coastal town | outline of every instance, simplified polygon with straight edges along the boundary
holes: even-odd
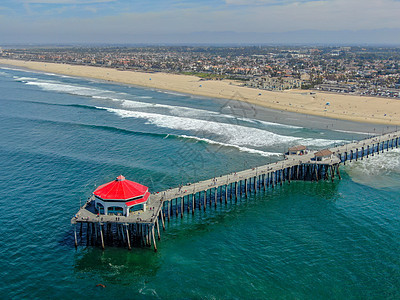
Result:
[[[132,47],[64,47],[56,47],[4,48],[0,50],[0,57],[28,61],[53,62],[57,63],[115,68],[121,70],[132,70],[148,72],[163,72],[176,74],[195,75],[204,80],[215,80],[232,79],[241,81],[243,86],[273,91],[279,91],[291,89],[316,90],[345,94],[396,98],[400,98],[400,48],[380,47],[344,47],[266,46],[227,47],[205,46],[154,46]]]

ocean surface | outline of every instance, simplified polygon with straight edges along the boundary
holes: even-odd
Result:
[[[231,100],[219,100],[79,78],[5,68],[0,68],[0,179],[2,213],[0,231],[0,299],[111,299],[147,299],[400,299],[400,148],[369,159],[348,164],[341,167],[343,179],[332,182],[294,182],[217,208],[171,220],[162,236],[157,253],[150,249],[98,248],[81,246],[75,249],[70,219],[98,185],[105,183],[122,174],[128,179],[147,185],[152,192],[276,161],[289,146],[303,144],[316,150],[379,133],[392,128],[304,116],[258,108]],[[95,286],[102,283],[105,288]]]

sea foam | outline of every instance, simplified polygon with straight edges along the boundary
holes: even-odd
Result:
[[[271,152],[267,152],[259,150],[241,146],[239,146],[231,144],[218,142],[210,139],[205,138],[201,138],[194,136],[180,135],[179,137],[185,138],[186,139],[190,139],[198,141],[203,141],[209,144],[217,145],[225,147],[230,147],[235,148],[241,151],[251,153],[258,154],[266,157],[273,156],[280,156],[283,154],[279,153]]]
[[[353,180],[358,183],[380,189],[393,188],[397,188],[400,177],[400,149],[391,149],[387,152],[385,151],[378,155],[371,156],[367,159],[360,160],[347,164],[344,168]]]
[[[37,86],[43,89],[43,90],[59,92],[65,93],[82,96],[89,96],[100,95],[108,91],[106,91],[99,89],[86,87],[75,85],[65,84],[57,82],[41,81],[27,81],[26,84],[28,85],[32,85]]]
[[[204,133],[220,136],[223,143],[227,143],[231,145],[242,146],[265,147],[281,144],[303,144],[309,146],[326,146],[341,142],[323,139],[303,138],[298,137],[281,135],[262,129],[227,123],[191,118],[180,117],[161,114],[102,107],[97,108],[104,109],[110,112],[114,113],[123,118],[138,118],[147,120],[148,123],[160,127],[194,132],[196,136],[203,137]]]
[[[370,155],[368,159],[359,159],[356,163],[355,161],[349,164],[349,168],[350,172],[355,173],[363,174],[364,177],[366,174],[371,177],[378,175],[389,175],[392,173],[396,173],[400,174],[400,149],[396,148],[397,149],[389,149],[389,151],[385,151],[380,154],[376,154],[373,156]]]

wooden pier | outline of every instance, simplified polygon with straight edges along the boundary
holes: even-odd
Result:
[[[214,206],[225,204],[229,201],[235,201],[241,197],[247,197],[251,193],[257,193],[296,180],[316,181],[321,180],[334,180],[336,175],[340,179],[340,173],[339,168],[340,164],[365,159],[391,149],[399,147],[400,131],[395,132],[369,138],[359,141],[337,146],[326,150],[332,154],[329,158],[319,161],[315,159],[317,151],[310,151],[304,155],[288,155],[281,161],[233,173],[151,194],[147,204],[148,210],[134,213],[128,216],[104,215],[99,215],[94,208],[94,196],[88,199],[71,221],[74,226],[75,247],[86,240],[86,245],[98,245],[104,249],[106,245],[126,246],[130,250],[132,246],[141,247],[153,247],[157,252],[156,239],[161,240],[160,228],[165,229],[165,222],[174,217],[183,217],[184,212],[194,214],[195,210],[207,210]]]

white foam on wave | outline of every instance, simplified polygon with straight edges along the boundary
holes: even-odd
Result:
[[[20,77],[16,79],[23,82],[28,85],[36,86],[42,89],[42,90],[69,94],[81,96],[93,97],[93,98],[97,97],[100,99],[107,99],[118,96],[120,93],[109,90],[89,87],[78,85],[69,84],[63,83],[59,81],[45,80],[40,80],[36,78],[24,77]]]
[[[88,87],[80,85],[63,83],[59,81],[55,80],[43,80],[33,77],[22,77],[14,76],[15,80],[23,82],[28,85],[36,86],[42,89],[42,90],[56,92],[71,94],[81,96],[87,96],[92,97],[96,99],[100,99],[118,101],[122,101],[124,96],[126,98],[127,93],[120,92],[116,92],[111,90]],[[149,99],[153,97],[147,96],[133,96],[142,99]],[[115,98],[120,96],[122,98]],[[65,77],[64,75],[60,77]],[[141,105],[145,106],[146,104]]]
[[[49,76],[51,76],[65,78],[70,78],[74,79],[79,77],[75,77],[66,75],[51,73],[42,73]]]
[[[241,120],[257,124],[260,124],[265,125],[269,127],[277,127],[295,129],[301,129],[302,127],[291,125],[277,123],[265,121],[255,119],[243,118],[239,118],[237,119]]]
[[[123,118],[138,118],[147,120],[148,124],[152,124],[160,127],[178,130],[197,132],[196,136],[200,136],[204,133],[214,134],[219,136],[223,139],[222,143],[226,143],[232,145],[241,146],[266,147],[281,144],[301,144],[317,146],[321,146],[330,145],[339,141],[335,141],[320,139],[306,139],[299,137],[280,135],[266,130],[238,125],[193,118],[189,118],[167,115],[145,112],[111,108],[101,107],[96,107],[114,113]]]
[[[358,160],[356,163],[355,161],[349,164],[349,170],[354,173],[357,173],[370,176],[372,177],[378,175],[388,175],[391,173],[396,173],[400,174],[400,149],[391,149],[380,154],[376,154],[373,156],[370,155],[368,159]]]
[[[42,90],[56,92],[71,94],[81,96],[89,96],[112,95],[116,95],[119,93],[103,89],[94,88],[90,87],[86,87],[81,85],[68,84],[57,80],[44,80],[33,77],[18,76],[14,76],[14,80],[22,82],[28,85],[36,86],[42,89]],[[56,73],[54,76],[58,76]],[[63,75],[59,77],[65,77]],[[46,74],[50,75],[51,73]]]
[[[171,95],[184,97],[185,96],[189,96],[181,93],[171,91],[161,90],[155,90],[158,92]]]
[[[120,102],[123,107],[126,108],[134,108],[151,107],[156,107],[157,104],[138,101],[128,100],[124,100],[116,98],[112,98],[111,100],[115,101]]]
[[[29,72],[31,71],[21,69],[6,67],[3,66],[1,67],[0,68],[1,69],[15,71]]]
[[[155,104],[151,103],[143,102],[140,101],[126,100],[120,98],[116,98],[111,96],[105,96],[93,95],[92,97],[93,99],[97,99],[111,101],[119,103],[123,106],[127,108],[141,108],[154,107]]]
[[[123,108],[135,108],[146,107],[161,108],[168,109],[170,113],[177,116],[192,117],[208,117],[208,116],[239,120],[242,121],[258,125],[266,125],[269,127],[292,128],[290,129],[298,128],[302,128],[295,126],[282,124],[258,120],[238,117],[231,115],[222,114],[218,112],[213,111],[181,106],[168,105],[164,104],[142,102],[138,101],[126,100],[116,99],[114,98],[110,100],[121,101]]]
[[[179,116],[199,116],[220,115],[220,114],[216,112],[199,109],[187,107],[162,104],[154,103],[149,103],[137,101],[127,100],[120,100],[124,108],[129,108],[148,107],[161,108],[168,109],[171,114]],[[115,99],[113,100],[117,100],[119,99]]]
[[[32,77],[27,77],[13,76],[14,80],[22,82],[27,82],[31,81],[38,80],[38,78]]]
[[[47,73],[47,72],[31,70],[23,69],[23,65],[21,68],[21,69],[16,68],[4,67],[0,67],[0,69],[2,69],[14,71],[29,73],[36,74],[42,74],[55,77],[70,78],[77,78],[79,77],[74,77],[66,75],[51,73]]]
[[[366,159],[355,161],[346,165],[345,170],[351,177],[353,181],[376,188],[398,187],[398,184],[400,176],[400,149],[394,149],[387,152],[386,151],[378,155],[370,156]]]
[[[128,109],[145,108],[159,108],[166,109],[172,114],[178,116],[205,116],[216,115],[220,116],[221,115],[217,112],[187,107],[169,105],[165,104],[153,103],[138,101],[124,99],[111,97],[99,96],[92,96],[93,98],[98,99],[110,100],[115,102],[119,102],[123,107]],[[140,96],[136,98],[153,98],[144,96],[140,97]]]
[[[205,120],[167,115],[152,113],[119,109],[101,107],[97,107],[114,113],[123,118],[137,118],[146,119],[149,123],[160,127],[180,130],[184,130],[198,132],[205,132],[225,137],[226,142],[236,145],[250,145],[258,147],[267,146],[282,142],[289,142],[301,138],[283,136],[255,128],[247,127],[236,125]]]
[[[32,85],[37,86],[47,91],[52,91],[65,93],[77,95],[82,96],[89,96],[100,95],[107,91],[98,89],[80,86],[74,85],[65,84],[56,82],[44,81],[27,81],[26,84],[28,85]]]
[[[355,131],[339,130],[334,130],[332,131],[347,133],[353,134],[366,135],[370,135],[370,133],[360,132]]]
[[[223,143],[209,139],[205,138],[201,138],[194,136],[180,135],[179,137],[185,138],[188,139],[193,139],[199,141],[203,141],[209,144],[212,144],[227,147],[232,147],[237,149],[243,152],[245,152],[257,154],[267,157],[272,156],[279,156],[283,155],[281,153],[267,152],[260,150],[250,148],[226,143]]]

